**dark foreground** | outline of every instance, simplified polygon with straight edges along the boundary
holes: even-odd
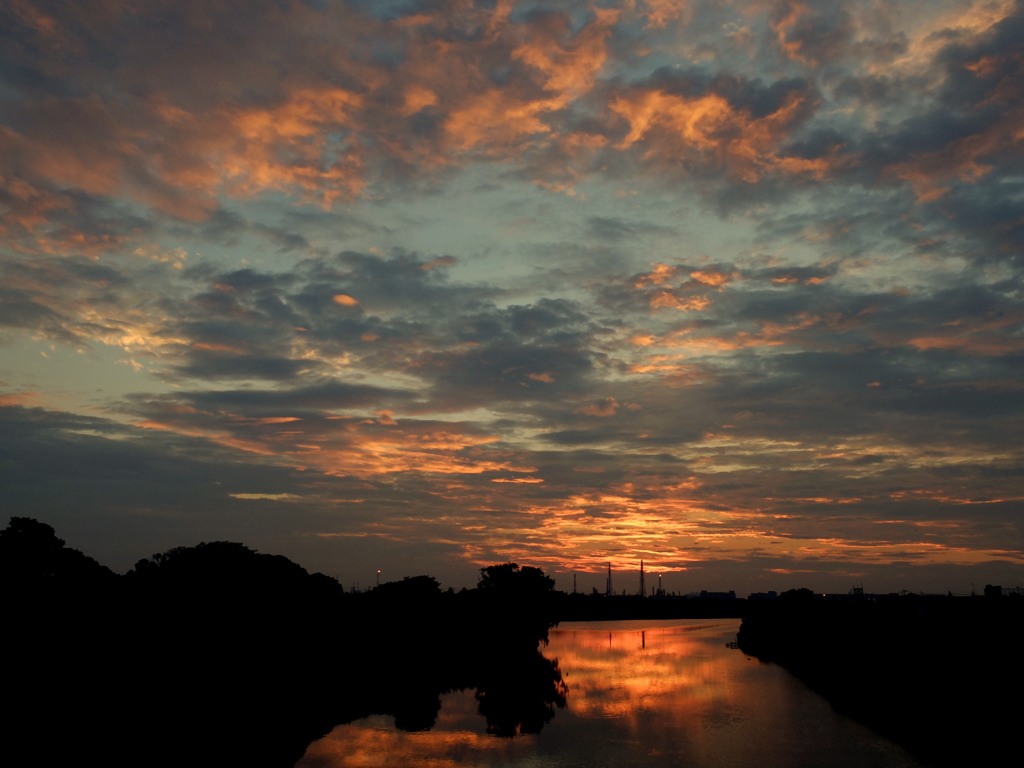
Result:
[[[1019,654],[1024,631],[1024,601],[1018,597],[906,597],[859,598],[837,601],[810,597],[765,605],[744,619],[739,636],[740,647],[745,653],[782,665],[827,698],[838,709],[909,749],[925,762],[938,766],[997,765],[1020,753],[1021,694],[1024,690],[1024,665]]]
[[[374,714],[391,715],[401,730],[424,730],[434,725],[443,692],[474,688],[480,714],[496,737],[539,731],[565,701],[565,686],[556,665],[537,650],[552,622],[548,597],[554,583],[538,570],[506,564],[483,569],[478,589],[442,594],[434,578],[423,576],[383,585],[366,595],[346,594],[334,579],[307,572],[284,557],[259,554],[239,544],[220,542],[176,549],[141,562],[121,577],[64,544],[49,526],[17,518],[0,535],[0,589],[3,611],[0,649],[5,667],[2,697],[7,714],[0,726],[0,765],[207,766],[291,768],[310,743],[340,724]]]
[[[496,738],[540,731],[567,699],[559,666],[538,651],[552,625],[574,619],[689,618],[746,615],[739,639],[745,652],[787,667],[844,711],[938,765],[993,763],[1018,746],[1022,665],[1018,655],[1024,624],[1024,599],[859,599],[837,602],[793,598],[763,604],[569,595],[553,591],[553,581],[537,569],[507,563],[482,569],[477,589],[443,592],[429,575],[387,583],[365,594],[347,594],[334,579],[307,571],[283,557],[257,553],[241,544],[221,542],[178,548],[142,561],[121,576],[63,543],[49,526],[16,517],[0,535],[0,649],[5,667],[0,697],[8,714],[0,723],[0,764],[64,766],[95,761],[105,766],[245,766],[249,768],[291,768],[311,743],[339,725],[374,714],[392,715],[399,730],[426,730],[434,725],[443,693],[473,689],[479,712]]]

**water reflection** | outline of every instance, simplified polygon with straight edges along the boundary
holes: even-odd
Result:
[[[537,654],[525,655],[511,654],[501,661],[484,666],[475,696],[479,712],[485,719],[488,734],[511,738],[518,734],[537,734],[555,716],[555,708],[564,708],[566,704],[566,686],[556,659]]]
[[[735,692],[730,683],[729,669],[736,659],[707,642],[708,635],[735,633],[735,622],[715,622],[680,626],[680,622],[662,622],[668,626],[650,627],[646,623],[643,630],[621,629],[606,632],[603,628],[565,629],[553,634],[548,652],[557,655],[571,690],[571,710],[582,717],[620,718],[633,722],[652,716],[691,719],[704,709],[709,702],[727,703]],[[619,628],[632,622],[615,622]]]
[[[778,666],[761,664],[724,645],[735,637],[739,621],[705,621],[568,623],[553,631],[543,655],[560,669],[565,686],[556,688],[564,702],[515,691],[516,681],[525,679],[522,670],[510,669],[483,694],[465,690],[445,695],[433,730],[414,733],[398,731],[390,717],[371,717],[339,727],[311,746],[298,766],[326,768],[365,766],[490,766],[526,764],[548,768],[634,765],[643,766],[763,766],[767,768],[808,768],[819,765],[888,768],[918,766],[905,751],[833,711],[827,703]],[[510,721],[487,714],[496,692],[514,705],[508,710],[517,714]],[[537,718],[522,717],[532,701]],[[495,734],[508,735],[510,726],[518,734],[513,738],[495,738]]]

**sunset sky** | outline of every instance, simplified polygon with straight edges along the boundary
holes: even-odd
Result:
[[[120,572],[152,553],[205,540],[235,540],[363,586],[427,572],[452,587],[473,586],[480,566],[509,560],[545,568],[563,589],[603,587],[607,561],[616,569],[616,588],[635,590],[639,560],[671,590],[865,589],[958,592],[1024,581],[1024,2],[996,0],[630,0],[626,1],[318,0],[6,0],[0,21],[0,513],[44,520],[72,545]]]

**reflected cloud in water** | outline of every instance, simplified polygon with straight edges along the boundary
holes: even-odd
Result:
[[[727,700],[730,696],[728,667],[733,658],[724,654],[706,653],[706,633],[718,628],[734,634],[735,622],[705,625],[679,626],[679,621],[664,621],[660,627],[651,625],[658,622],[601,622],[611,628],[566,629],[551,633],[550,653],[557,654],[561,666],[572,671],[568,682],[572,690],[571,710],[580,716],[591,717],[638,719],[653,711],[670,712],[689,718],[710,702]],[[645,629],[610,629],[636,623]]]
[[[766,768],[809,768],[819,765],[890,768],[918,766],[905,751],[837,713],[822,699],[778,666],[762,664],[725,645],[734,639],[739,621],[614,622],[567,623],[552,632],[544,656],[556,661],[567,689],[565,709],[548,708],[555,716],[536,734],[521,728],[514,738],[497,738],[480,713],[479,697],[469,690],[445,694],[434,729],[410,734],[396,729],[391,718],[376,716],[338,727],[309,747],[300,768],[336,768],[364,766],[475,766],[524,765],[558,768],[631,765],[652,766],[741,766],[757,764]]]
[[[514,739],[498,738],[488,733],[485,721],[480,716],[474,691],[466,690],[447,694],[442,699],[442,708],[434,728],[430,731],[408,732],[395,729],[393,717],[375,716],[335,728],[331,733],[311,745],[299,766],[303,768],[325,767],[340,768],[357,768],[365,766],[424,766],[440,768],[470,765],[500,765],[526,758],[535,751],[536,735],[522,735]]]

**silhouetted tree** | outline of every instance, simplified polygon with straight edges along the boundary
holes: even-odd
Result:
[[[0,532],[0,577],[6,584],[24,587],[78,587],[91,586],[98,582],[109,582],[116,578],[112,571],[79,551],[65,546],[65,541],[57,537],[52,527],[30,518],[12,517],[7,528]]]
[[[502,564],[482,568],[478,588],[483,592],[494,595],[537,596],[549,593],[554,589],[555,583],[553,579],[545,575],[542,569],[529,566],[521,567],[512,561]]]
[[[386,582],[376,587],[373,591],[373,595],[378,598],[403,601],[431,600],[441,595],[439,582],[433,576],[421,575],[413,577],[406,577],[401,581]]]
[[[799,588],[784,591],[780,594],[778,599],[785,601],[805,601],[813,599],[815,595],[813,591],[807,588]]]
[[[128,581],[137,587],[165,594],[178,594],[200,603],[210,603],[230,598],[234,600],[257,600],[264,605],[301,598],[340,599],[345,593],[336,580],[321,574],[311,574],[284,556],[262,554],[237,542],[216,541],[189,547],[178,547],[139,561],[127,575]]]
[[[481,568],[479,582],[471,597],[474,608],[474,625],[488,638],[487,643],[506,646],[535,647],[538,642],[547,642],[547,630],[556,623],[554,592],[554,580],[546,576],[541,569],[510,562]]]
[[[218,541],[176,548],[140,560],[123,578],[66,545],[49,525],[18,517],[0,535],[0,599],[5,597],[0,652],[26,673],[5,677],[5,693],[17,710],[0,745],[0,762],[27,747],[36,749],[58,731],[67,747],[47,747],[57,763],[99,754],[111,766],[129,765],[143,752],[153,765],[236,764],[277,768],[296,763],[308,743],[338,723],[375,713],[393,714],[400,729],[421,731],[434,725],[444,690],[475,688],[490,733],[537,732],[565,702],[565,687],[556,665],[538,653],[538,641],[546,639],[554,582],[539,569],[508,563],[482,569],[479,589],[441,592],[436,578],[424,575],[387,583],[368,593],[348,596],[334,578],[308,572],[283,556],[261,554],[241,543]],[[94,588],[100,576],[108,587]]]

